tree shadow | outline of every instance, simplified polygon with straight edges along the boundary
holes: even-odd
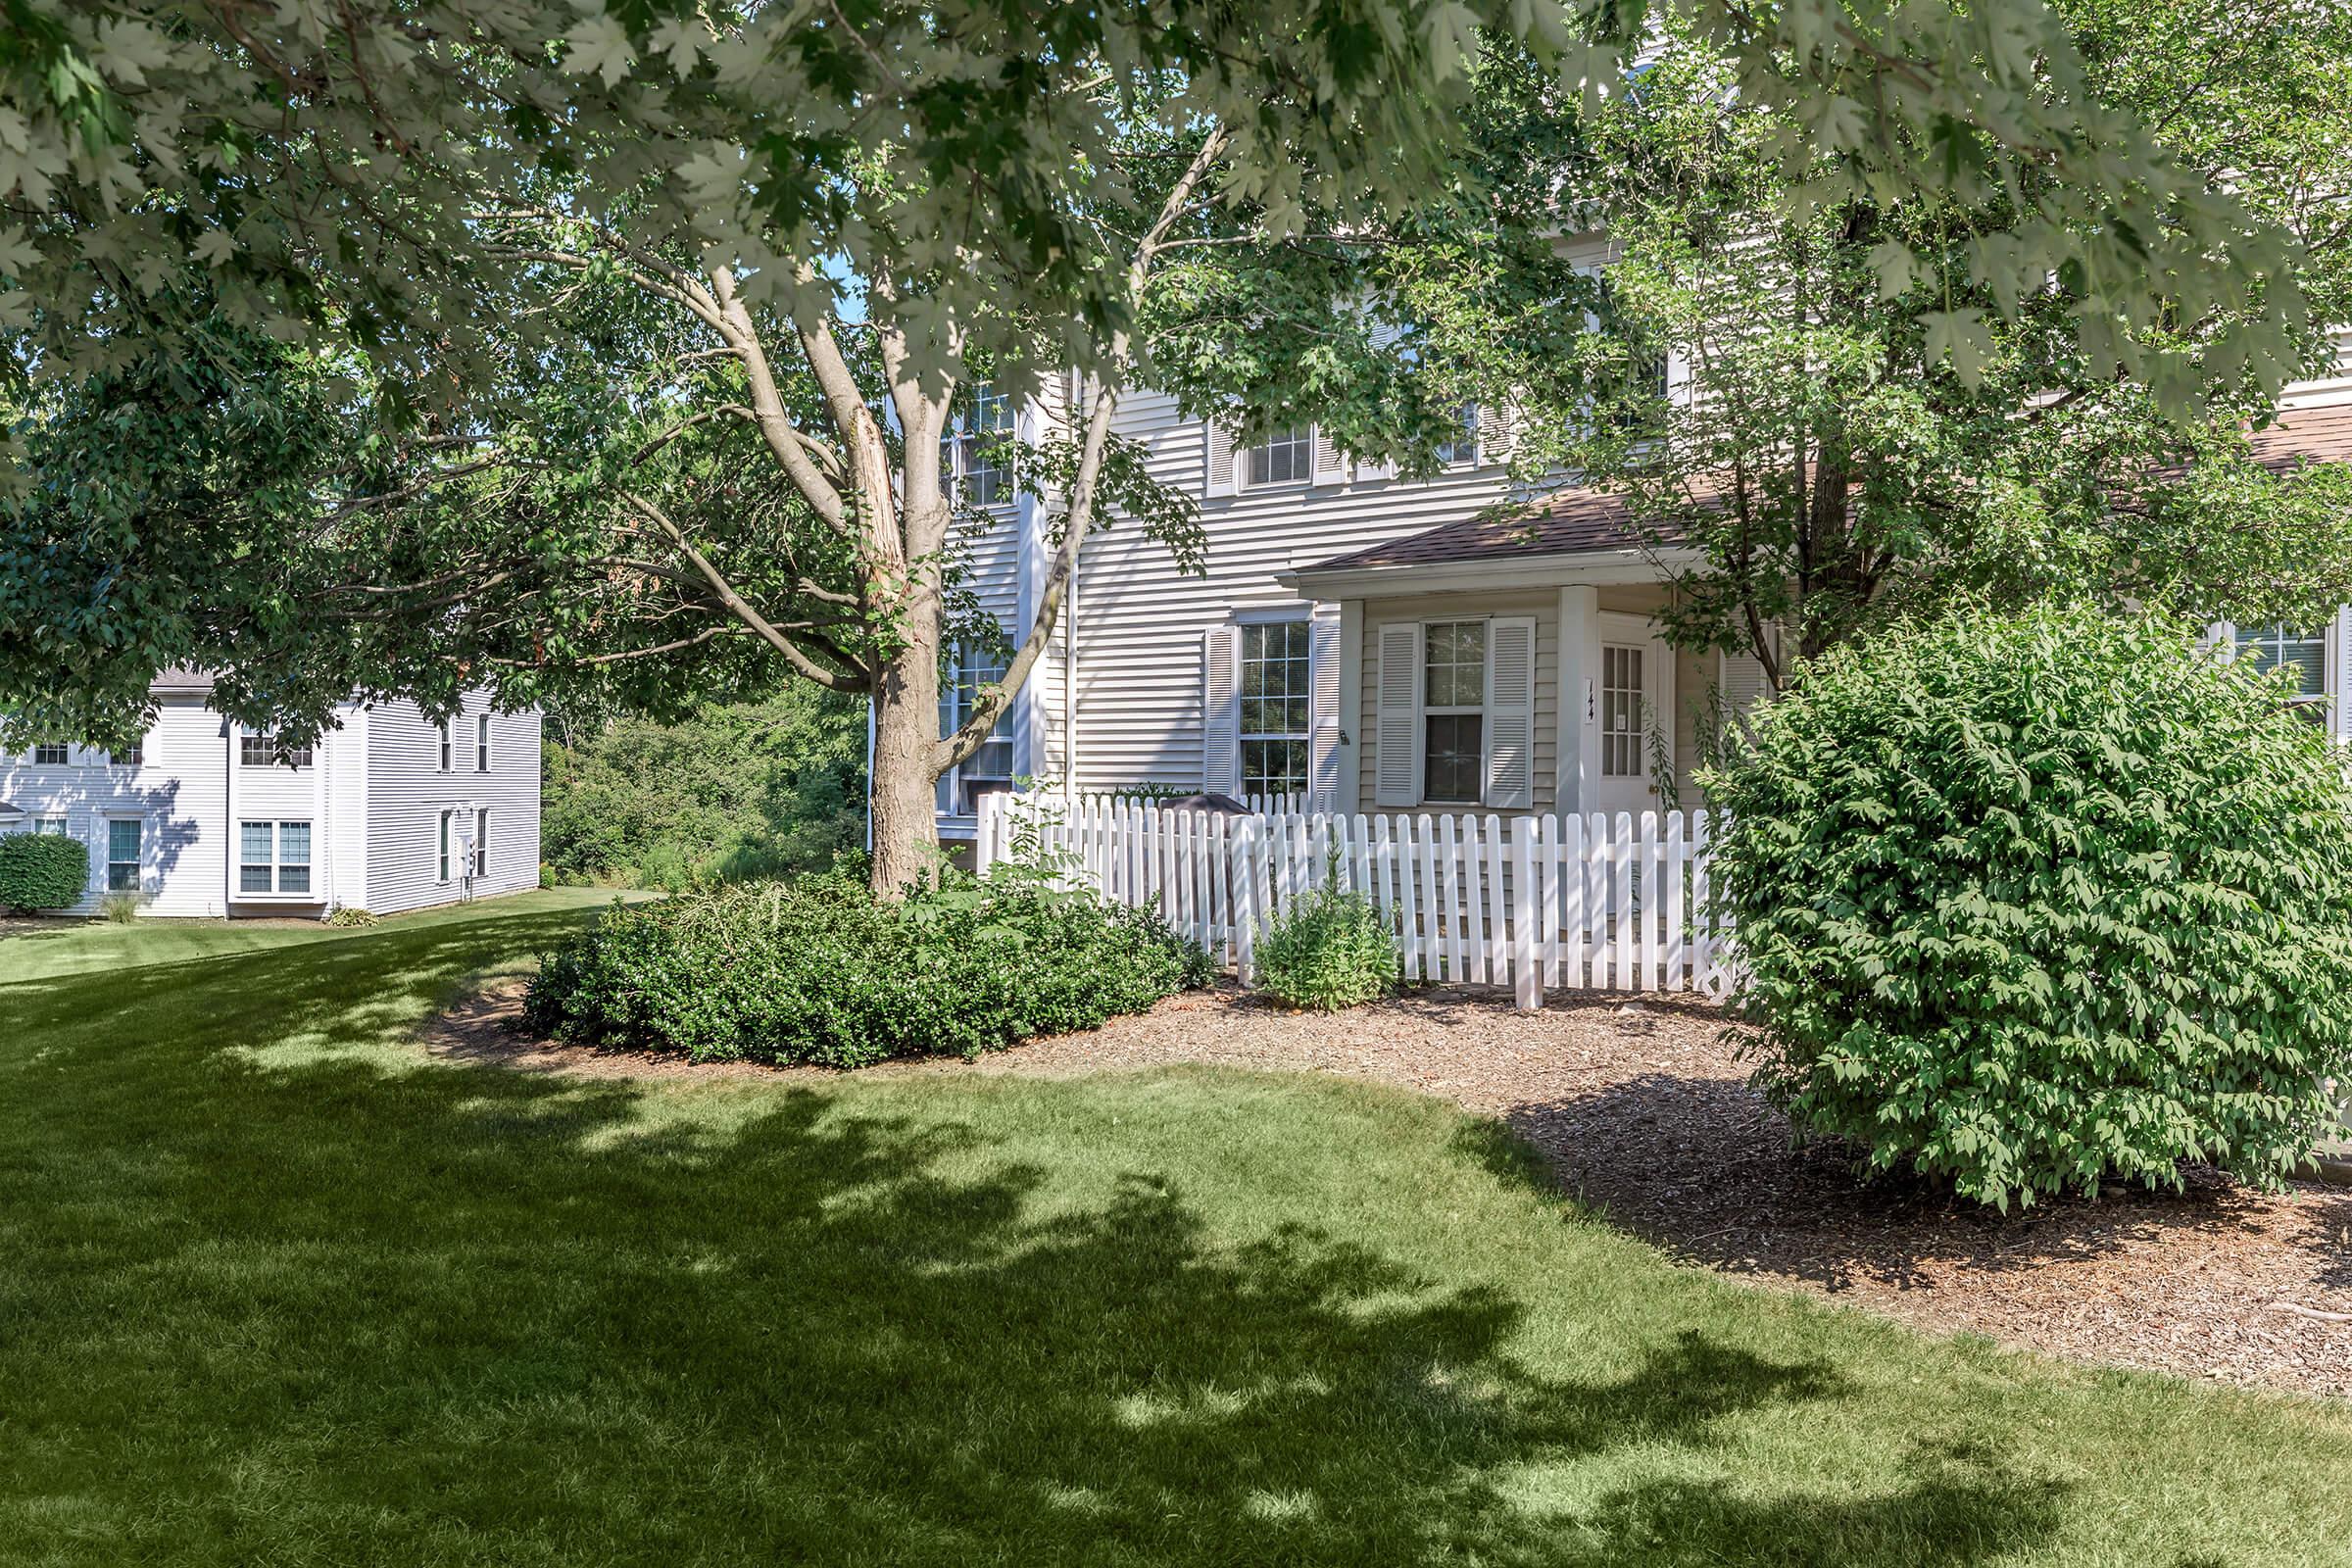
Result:
[[[1144,1155],[1078,1176],[934,1103],[781,1085],[663,1096],[632,1083],[386,1062],[384,1035],[484,961],[485,932],[463,922],[363,942],[308,945],[147,974],[135,995],[102,975],[0,988],[0,1030],[41,1031],[38,1053],[0,1052],[0,1104],[40,1081],[39,1113],[12,1116],[7,1236],[24,1268],[0,1288],[0,1369],[24,1495],[74,1498],[55,1537],[90,1554],[229,1561],[615,1560],[1331,1562],[1976,1564],[2015,1551],[2058,1528],[2064,1494],[1984,1455],[1920,1454],[1865,1488],[1790,1475],[1778,1491],[1692,1479],[1692,1467],[1751,1441],[1750,1419],[1835,1411],[1857,1394],[1829,1364],[1779,1359],[1713,1332],[1618,1319],[1571,1377],[1535,1372],[1512,1351],[1529,1307],[1502,1288],[1454,1286],[1311,1224],[1271,1222],[1244,1236]],[[504,918],[495,941],[521,953],[578,922],[570,914]],[[1527,1476],[1602,1460],[1592,1487],[1529,1496]],[[1073,1096],[1068,1086],[980,1085],[967,1095]]]

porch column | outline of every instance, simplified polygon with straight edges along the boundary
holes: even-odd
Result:
[[[1359,810],[1360,758],[1358,735],[1362,720],[1361,689],[1363,616],[1363,601],[1347,599],[1340,604],[1338,697],[1337,774],[1333,809],[1349,815]]]
[[[1570,585],[1559,589],[1559,687],[1555,813],[1568,814],[1588,809],[1592,780],[1596,779],[1599,764],[1596,685],[1600,662],[1597,589],[1590,585]]]

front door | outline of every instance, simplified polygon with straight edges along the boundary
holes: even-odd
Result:
[[[1611,813],[1664,809],[1669,804],[1663,797],[1659,769],[1673,770],[1672,675],[1671,653],[1642,617],[1606,612],[1600,615],[1600,662],[1594,689],[1599,752],[1593,795],[1587,808]]]

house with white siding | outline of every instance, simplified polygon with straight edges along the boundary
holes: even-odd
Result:
[[[1490,512],[1507,498],[1508,424],[1492,416],[1468,418],[1443,474],[1413,481],[1348,459],[1309,424],[1238,450],[1216,425],[1180,415],[1171,397],[1139,392],[1120,405],[1117,432],[1147,447],[1154,475],[1200,498],[1207,575],[1188,576],[1142,530],[1113,528],[1088,543],[1053,641],[993,742],[940,783],[939,830],[950,843],[973,835],[976,798],[1019,779],[1088,794],[1135,788],[1305,796],[1312,809],[1436,808],[1562,813],[1658,808],[1695,756],[1697,714],[1711,690],[1736,706],[1762,689],[1753,658],[1673,649],[1658,624],[1673,554],[1643,547],[1620,502],[1592,491],[1564,490],[1534,514],[1497,520]],[[1026,629],[1051,558],[1046,509],[985,468],[967,443],[956,462],[972,498],[1004,494],[969,554],[966,584],[1013,636]],[[2252,655],[2292,664],[2333,730],[2352,740],[2352,611],[2318,628],[2214,628]],[[2257,443],[2265,461],[2352,460],[2352,373],[2290,386],[2279,422]],[[1065,386],[1033,405],[991,416],[1029,442],[1050,438],[1071,398]],[[966,658],[943,698],[943,721],[952,727],[998,669],[984,658]]]
[[[166,670],[151,687],[158,714],[140,746],[122,754],[62,742],[0,758],[0,832],[59,832],[88,847],[92,877],[77,909],[91,911],[110,894],[135,894],[151,916],[322,916],[346,907],[388,913],[536,887],[539,874],[541,716],[536,710],[498,711],[474,692],[448,724],[433,723],[411,702],[342,705],[330,729],[312,747],[288,750],[212,710],[212,682],[201,671]]]

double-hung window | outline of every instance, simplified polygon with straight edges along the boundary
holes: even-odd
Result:
[[[492,755],[492,720],[490,714],[477,715],[475,726],[475,772],[486,773],[491,772]]]
[[[452,880],[453,811],[445,809],[438,814],[438,837],[437,881],[446,884]]]
[[[2237,657],[2250,660],[2258,670],[2283,668],[2291,672],[2294,688],[2291,700],[2297,707],[2307,707],[2317,713],[2323,711],[2327,701],[2325,632],[2301,632],[2278,624],[2232,628]]]
[[[35,765],[54,766],[69,765],[71,758],[71,748],[68,744],[42,743],[33,748],[32,760]]]
[[[1487,624],[1482,620],[1430,623],[1425,629],[1424,703],[1424,799],[1432,803],[1476,805],[1483,800],[1484,777],[1487,653]]]
[[[438,728],[438,743],[437,765],[439,771],[446,773],[454,770],[454,742],[452,721],[443,721]]]
[[[107,852],[106,884],[108,891],[116,893],[135,893],[141,891],[143,867],[143,821],[135,817],[114,817],[107,821]]]
[[[309,895],[312,890],[312,824],[307,820],[245,820],[240,822],[239,892],[250,895]]]
[[[1480,424],[1478,404],[1465,402],[1455,412],[1455,433],[1438,446],[1436,455],[1440,463],[1448,466],[1475,466],[1479,461],[1479,442]]]
[[[68,816],[61,814],[47,814],[34,817],[31,828],[32,833],[60,836],[68,835],[70,828]]]
[[[1010,789],[1012,777],[1012,742],[1008,726],[1009,707],[975,753],[941,776],[938,808],[949,815],[976,816],[980,796]],[[1006,667],[1003,659],[981,647],[967,646],[960,651],[953,666],[942,675],[941,713],[943,737],[955,734],[975,714],[986,690],[1002,680]]]
[[[1245,481],[1249,487],[1309,483],[1313,476],[1313,435],[1310,425],[1297,425],[1271,432],[1263,442],[1248,447],[1244,452]]]
[[[976,507],[990,507],[1012,502],[1016,494],[1012,441],[1016,426],[1016,411],[1009,395],[983,381],[976,386],[970,411],[957,416],[957,428],[951,438],[953,471],[960,480],[962,503]]]
[[[489,842],[489,808],[477,808],[474,812],[475,832],[471,874],[477,878],[486,878],[488,873]]]
[[[1242,625],[1239,629],[1240,783],[1244,797],[1300,795],[1308,790],[1310,712],[1310,625],[1302,619]]]
[[[276,735],[266,732],[245,732],[240,737],[239,762],[244,767],[267,767],[280,763],[291,768],[307,768],[314,764],[314,750],[310,745],[283,750]]]

